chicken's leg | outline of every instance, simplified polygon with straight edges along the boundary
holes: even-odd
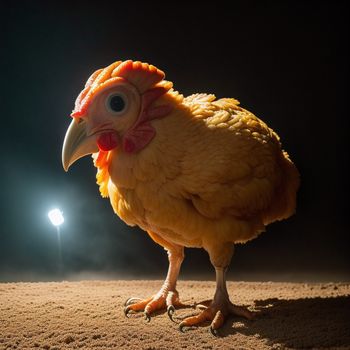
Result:
[[[151,297],[143,300],[139,298],[129,298],[126,302],[124,312],[127,317],[130,311],[144,311],[144,313],[146,320],[150,321],[150,314],[155,311],[166,308],[169,316],[172,320],[172,315],[175,310],[175,307],[186,307],[188,306],[180,302],[178,293],[176,289],[176,284],[181,265],[184,258],[184,248],[181,246],[167,242],[157,235],[156,234],[148,232],[155,241],[163,246],[168,251],[169,265],[168,272],[165,280],[161,288],[158,293]]]
[[[254,316],[252,312],[243,307],[232,304],[229,298],[226,286],[226,279],[225,277],[227,269],[233,253],[233,245],[229,244],[224,245],[217,245],[206,249],[209,253],[210,259],[216,270],[216,288],[214,298],[204,310],[200,314],[184,319],[179,326],[180,330],[183,331],[184,327],[188,327],[195,326],[207,321],[211,321],[210,330],[213,335],[217,335],[217,331],[223,324],[228,315],[234,315],[241,316],[251,320]]]

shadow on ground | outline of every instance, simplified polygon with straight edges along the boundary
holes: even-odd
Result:
[[[255,300],[255,309],[260,313],[254,321],[250,321],[234,318],[228,320],[223,327],[220,332],[223,337],[234,334],[239,333],[249,336],[254,336],[266,339],[270,345],[277,344],[299,348],[341,346],[350,347],[350,296],[342,297],[318,298],[308,298],[292,300],[277,299]]]

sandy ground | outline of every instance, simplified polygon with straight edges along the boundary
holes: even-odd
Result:
[[[181,333],[178,329],[178,325],[172,322],[164,312],[160,312],[152,318],[150,324],[144,321],[142,314],[135,314],[128,318],[123,315],[123,303],[130,296],[148,297],[160,288],[162,281],[81,281],[83,282],[39,283],[0,283],[0,349],[138,349],[265,349],[308,348],[323,349],[327,348],[350,349],[350,283],[311,284],[277,283],[229,282],[228,287],[232,302],[242,305],[246,305],[260,313],[256,320],[248,321],[238,318],[230,318],[221,330],[220,337],[213,337],[208,330],[208,325]],[[178,288],[182,300],[191,303],[208,299],[212,296],[215,287],[213,282],[191,281],[179,281]],[[175,313],[180,321],[186,315],[192,315],[199,312],[192,308],[179,310]]]

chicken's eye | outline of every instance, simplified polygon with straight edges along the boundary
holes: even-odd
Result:
[[[125,95],[120,93],[114,93],[109,96],[106,100],[106,107],[109,112],[113,114],[120,114],[126,110],[127,106],[127,99]]]

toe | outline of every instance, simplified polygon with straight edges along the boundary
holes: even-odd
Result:
[[[175,307],[178,308],[189,308],[194,306],[186,304],[185,304],[180,301],[178,292],[176,290],[175,292],[171,291],[172,292],[169,292],[166,298],[167,313],[172,322],[177,322],[174,320],[174,316],[173,316],[176,310]]]
[[[136,302],[132,304],[128,304],[124,309],[124,315],[128,317],[129,312],[132,311],[136,312],[139,311],[143,311],[148,304],[151,300],[152,299],[147,299],[139,302]]]
[[[211,310],[207,309],[195,316],[189,317],[182,321],[179,326],[180,331],[183,332],[184,327],[189,327],[196,326],[202,323],[211,319]]]
[[[190,305],[185,304],[180,301],[179,295],[177,291],[173,292],[174,291],[170,291],[167,296],[166,299],[166,305],[169,306],[173,305],[174,307],[179,308],[187,308],[192,306]]]
[[[230,312],[231,314],[243,317],[249,320],[252,320],[255,316],[255,314],[244,307],[231,304],[230,307]]]
[[[219,309],[216,314],[211,324],[210,328],[210,332],[215,336],[219,335],[218,334],[218,330],[224,323],[225,319],[221,311]]]
[[[163,297],[162,298],[158,298],[152,299],[148,302],[144,309],[145,313],[150,314],[153,312],[157,310],[164,309],[165,307],[165,301]]]

